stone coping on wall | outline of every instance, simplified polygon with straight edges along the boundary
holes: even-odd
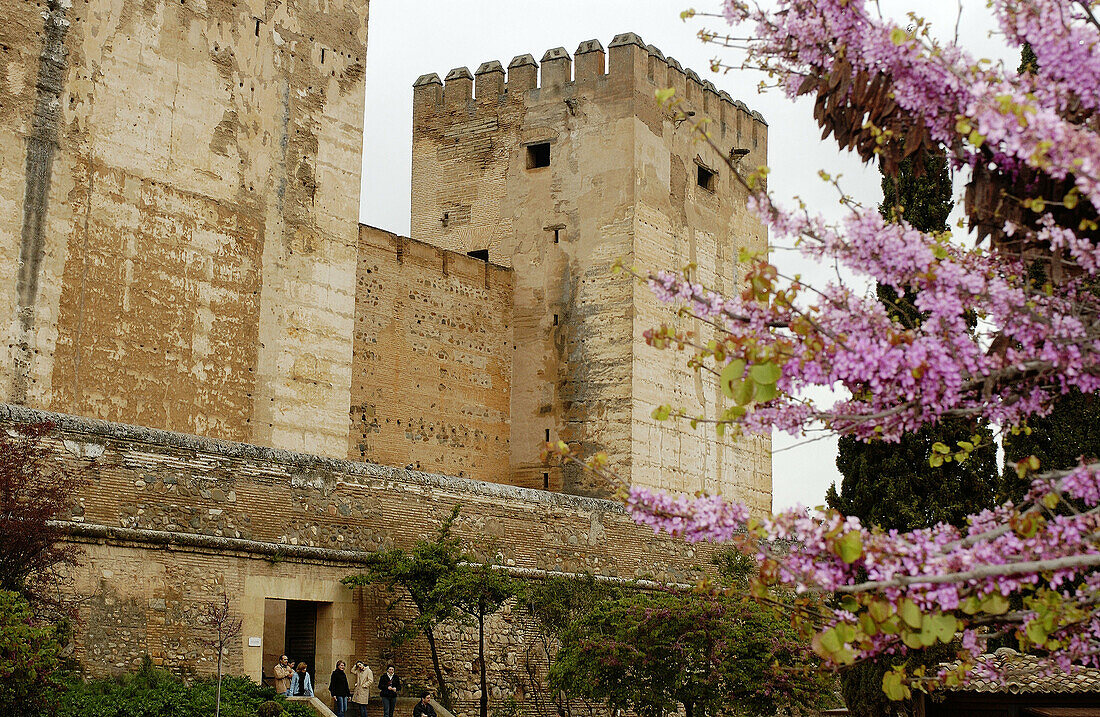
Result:
[[[325,457],[299,452],[120,423],[9,404],[0,403],[0,423],[19,424],[52,423],[60,433],[72,433],[112,440],[133,441],[177,449],[211,454],[227,458],[270,462],[292,467],[303,472],[319,469],[372,479],[401,482],[462,492],[510,501],[542,504],[595,512],[626,514],[626,508],[619,502],[429,473],[402,468]]]

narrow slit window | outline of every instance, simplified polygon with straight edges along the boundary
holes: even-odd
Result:
[[[716,178],[716,173],[698,164],[697,182],[699,186],[708,191],[713,192],[715,191]]]
[[[553,317],[553,325],[557,326],[559,323],[559,318],[558,314],[554,314]]]
[[[543,476],[543,489],[549,491],[549,473],[544,471]]]
[[[255,19],[255,36],[258,37],[260,28],[261,20],[259,19]]]
[[[548,443],[550,440],[550,429],[545,429],[545,441]]]
[[[550,166],[550,143],[545,143],[533,144],[527,146],[527,169],[541,168]]]
[[[558,244],[560,240],[560,229],[554,229],[554,244]]]

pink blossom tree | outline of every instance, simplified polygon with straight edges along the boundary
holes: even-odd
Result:
[[[776,0],[768,9],[742,0],[726,0],[723,13],[737,34],[704,37],[739,49],[746,65],[764,70],[789,97],[812,96],[816,122],[842,146],[888,168],[939,150],[970,176],[964,207],[971,238],[925,233],[844,197],[845,217],[831,222],[805,206],[784,207],[765,188],[766,167],[742,177],[753,210],[779,241],[791,241],[805,256],[839,265],[868,282],[914,296],[923,321],[905,326],[871,293],[840,282],[811,287],[760,257],[741,256],[748,268],[739,294],[725,295],[695,281],[689,272],[629,269],[662,300],[714,327],[705,339],[665,324],[646,333],[652,347],[688,349],[692,366],[717,381],[729,404],[715,425],[721,433],[785,431],[798,435],[812,425],[870,440],[896,441],[903,433],[946,417],[981,416],[1009,430],[1026,430],[1027,417],[1048,411],[1053,399],[1072,390],[1100,391],[1100,219],[1100,25],[1096,0],[992,0],[990,7],[1009,45],[1029,44],[1038,59],[1038,73],[1022,73],[973,57],[956,43],[939,41],[918,16],[897,24],[865,0]],[[634,487],[623,494],[637,521],[693,541],[739,542],[757,555],[760,568],[754,590],[761,599],[775,600],[774,586],[794,591],[787,607],[812,635],[814,650],[834,669],[868,658],[949,643],[959,645],[957,664],[936,670],[891,670],[882,683],[891,699],[909,698],[912,690],[964,683],[984,666],[975,659],[989,639],[1013,634],[1023,648],[1047,655],[1052,670],[1100,664],[1100,463],[1084,463],[1070,470],[1049,470],[1031,456],[1016,466],[1032,487],[1025,501],[974,515],[964,530],[945,525],[905,533],[880,531],[829,510],[793,510],[752,521],[746,506],[716,497],[672,496]],[[975,447],[974,440],[933,447],[932,465],[965,459]],[[653,417],[706,422],[674,406],[660,406]],[[613,482],[617,477],[601,455],[587,464]],[[1049,280],[1036,282],[1026,270],[1039,262]],[[832,399],[807,398],[814,387],[832,389]],[[568,445],[557,450],[576,461]]]

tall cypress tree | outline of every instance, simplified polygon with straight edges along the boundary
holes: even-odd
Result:
[[[1029,419],[1027,432],[1007,433],[1003,440],[1005,464],[1003,480],[998,497],[999,501],[1010,500],[1018,504],[1030,487],[1030,479],[1020,479],[1015,472],[1015,463],[1032,455],[1039,459],[1041,470],[1067,469],[1075,465],[1082,459],[1094,461],[1100,458],[1100,432],[1096,428],[1100,423],[1100,401],[1095,394],[1083,394],[1075,390],[1056,399],[1049,415]],[[1038,75],[1040,68],[1036,55],[1029,44],[1024,43],[1018,72]],[[1030,279],[1039,286],[1051,280],[1044,262],[1036,262],[1030,266]]]
[[[952,417],[904,435],[899,443],[865,442],[849,437],[840,438],[836,464],[843,477],[839,491],[834,484],[828,491],[827,502],[834,509],[885,529],[911,530],[944,522],[961,526],[969,514],[993,505],[999,478],[992,432],[985,422]],[[881,214],[890,221],[903,219],[924,232],[944,232],[953,205],[950,173],[944,155],[929,153],[923,157],[923,172],[918,174],[909,158],[902,163],[893,177],[883,172]],[[851,714],[857,717],[900,717],[912,714],[912,702],[890,702],[882,691],[882,675],[895,665],[907,661],[908,657],[888,656],[871,662],[859,663],[841,675],[842,692]],[[913,293],[900,296],[890,287],[879,286],[877,294],[888,310],[902,325],[914,327],[922,320]],[[928,462],[938,441],[957,451],[959,441],[972,442],[977,435],[980,445],[961,463],[953,460],[935,468]],[[920,661],[933,664],[948,655],[922,654]]]
[[[993,504],[999,477],[991,431],[986,423],[965,419],[945,419],[903,436],[899,443],[869,442],[848,437],[840,438],[837,466],[843,477],[839,491],[833,485],[827,494],[829,506],[884,529],[912,530],[944,522],[962,526],[967,515]],[[883,217],[894,221],[903,218],[917,229],[930,233],[946,231],[952,204],[951,176],[944,155],[930,153],[923,158],[924,173],[917,174],[910,159],[903,161],[894,176],[883,175],[882,184],[884,198],[879,208]],[[898,296],[890,287],[879,286],[878,297],[902,324],[915,327],[921,320],[913,295]],[[933,469],[929,464],[933,444],[940,442],[957,451],[959,441],[970,442],[977,435],[981,445],[962,463],[951,461]]]

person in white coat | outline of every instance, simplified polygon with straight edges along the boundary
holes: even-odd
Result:
[[[368,717],[368,713],[367,709],[370,696],[369,692],[374,680],[374,675],[371,669],[363,661],[357,661],[351,670],[355,678],[351,701],[359,707],[359,717]]]

